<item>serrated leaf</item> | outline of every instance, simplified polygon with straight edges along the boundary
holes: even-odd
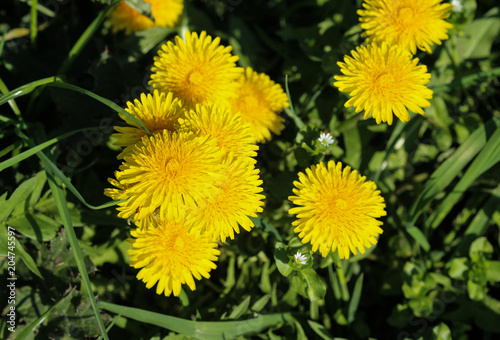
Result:
[[[37,181],[37,177],[34,177],[24,181],[17,187],[8,200],[1,202],[0,211],[0,221],[4,221],[8,219],[13,210],[19,205],[23,203],[30,195],[33,191],[34,188]]]

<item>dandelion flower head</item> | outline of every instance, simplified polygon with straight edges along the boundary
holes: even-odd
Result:
[[[339,258],[348,259],[351,253],[356,255],[358,250],[362,253],[373,244],[377,243],[376,237],[384,231],[380,227],[383,223],[376,219],[386,214],[384,201],[374,183],[359,175],[348,166],[342,169],[342,163],[331,161],[326,165],[322,162],[309,168],[303,173],[299,173],[299,180],[295,182],[293,191],[295,195],[288,198],[297,206],[290,209],[288,213],[296,215],[296,219],[291,225],[296,226],[294,230],[305,244],[311,242],[313,251],[319,250],[322,256],[326,257],[330,251],[338,250]]]
[[[343,62],[337,62],[343,75],[333,77],[337,81],[333,84],[342,92],[349,92],[350,99],[345,103],[345,107],[355,106],[357,113],[363,111],[365,120],[371,115],[375,118],[377,123],[386,122],[391,125],[393,121],[393,113],[404,123],[410,119],[408,109],[419,114],[424,114],[422,107],[430,106],[428,99],[432,98],[433,91],[425,87],[431,77],[425,65],[417,65],[419,60],[406,51],[395,45],[390,46],[385,43],[380,46],[373,43],[366,46],[359,46],[352,52],[352,57],[346,55]]]
[[[179,129],[185,131],[190,131],[200,136],[205,136],[210,135],[217,141],[217,145],[227,154],[232,153],[236,156],[242,156],[253,157],[257,156],[258,146],[253,142],[248,125],[243,123],[240,115],[231,113],[226,106],[222,106],[215,104],[205,106],[197,104],[195,110],[185,113],[185,118],[179,119]]]
[[[179,296],[182,284],[187,284],[192,291],[196,289],[194,278],[198,280],[210,277],[209,271],[216,268],[215,262],[220,254],[216,244],[209,241],[205,236],[194,233],[189,233],[183,222],[173,221],[165,221],[153,219],[153,224],[150,228],[144,229],[137,228],[131,231],[132,238],[127,241],[133,246],[128,252],[130,256],[130,267],[141,268],[136,278],[146,283],[146,288],[151,289],[157,282],[156,293],[168,296],[172,294]]]
[[[234,234],[239,232],[239,226],[249,232],[254,225],[249,217],[257,217],[257,213],[262,211],[263,201],[266,197],[260,193],[264,190],[260,187],[262,183],[259,176],[259,170],[255,168],[253,160],[248,157],[233,157],[231,154],[224,162],[224,175],[215,185],[217,189],[214,194],[207,198],[200,204],[192,209],[188,217],[189,223],[199,233],[205,234],[210,240],[215,241],[220,238],[223,243],[227,238],[234,239]]]
[[[258,73],[247,67],[244,73],[239,79],[240,86],[238,98],[231,100],[232,111],[241,113],[243,122],[249,124],[254,141],[260,143],[271,140],[271,132],[279,135],[284,128],[284,120],[279,114],[285,107],[289,107],[288,98],[280,85],[272,81],[269,76],[263,73]]]
[[[119,217],[126,218],[131,217],[135,220],[139,220],[157,212],[159,219],[170,219],[178,217],[184,211],[210,196],[215,188],[213,184],[221,178],[222,162],[224,155],[213,139],[208,136],[204,137],[197,137],[192,134],[180,133],[163,130],[163,133],[143,137],[141,141],[134,145],[124,158],[124,161],[115,175],[118,183],[117,190],[106,190],[105,194],[127,200],[118,204]]]
[[[397,44],[415,55],[417,48],[432,53],[431,46],[435,44],[440,45],[442,40],[448,39],[447,31],[454,26],[444,20],[449,17],[449,11],[454,7],[448,3],[442,4],[440,0],[365,0],[363,4],[364,9],[358,11],[361,28],[365,30],[363,36],[367,37],[367,43],[375,42],[379,44],[386,42],[391,45]]]
[[[182,106],[180,100],[173,97],[172,93],[164,93],[154,90],[153,94],[147,94],[142,93],[140,97],[140,101],[136,99],[133,103],[129,101],[125,110],[136,118],[153,134],[167,130],[172,132],[175,131],[174,126],[183,114]],[[115,129],[118,133],[112,135],[118,140],[113,144],[127,148],[117,158],[122,158],[125,153],[136,143],[140,141],[142,137],[147,134],[145,130],[136,123],[132,121],[123,115],[119,114],[124,121],[131,126],[129,127],[116,126]]]
[[[162,92],[172,92],[176,98],[180,98],[187,109],[194,109],[196,104],[209,105],[214,103],[225,104],[228,100],[237,96],[237,90],[239,86],[237,79],[243,70],[236,66],[237,56],[231,56],[231,46],[225,47],[221,45],[219,36],[214,39],[203,31],[200,35],[186,31],[185,40],[176,35],[174,43],[170,41],[163,45],[155,59],[149,84]]]
[[[115,33],[124,29],[126,36],[134,32],[151,28],[156,26],[163,27],[173,27],[182,13],[183,9],[183,0],[142,0],[146,3],[149,3],[151,7],[151,15],[154,20],[152,20],[127,4],[125,1],[121,1],[112,11],[110,14],[110,21],[113,33]]]

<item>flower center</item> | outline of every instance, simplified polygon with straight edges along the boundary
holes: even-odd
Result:
[[[203,84],[204,81],[203,76],[199,71],[192,71],[188,76],[188,81],[191,85],[195,86],[199,86]]]
[[[418,21],[415,17],[415,12],[413,8],[407,7],[402,7],[404,8],[399,8],[396,12],[394,18],[394,20],[399,29],[404,30],[416,24]]]

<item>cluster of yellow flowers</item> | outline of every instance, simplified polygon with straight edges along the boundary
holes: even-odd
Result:
[[[392,125],[394,113],[403,123],[410,119],[408,109],[416,113],[424,114],[423,107],[431,106],[428,100],[432,98],[432,91],[425,86],[431,78],[425,65],[418,65],[419,59],[413,57],[418,48],[430,53],[432,44],[441,44],[441,40],[447,39],[447,30],[453,26],[444,20],[453,6],[449,4],[441,4],[439,0],[365,0],[363,4],[364,9],[358,11],[361,28],[365,30],[363,36],[367,38],[367,45],[359,46],[339,64],[343,75],[334,77],[337,81],[333,84],[343,92],[348,92],[351,98],[345,103],[345,107],[355,106],[357,112],[364,111],[365,120],[372,114],[378,124],[385,122]],[[374,183],[359,175],[348,166],[342,169],[342,164],[330,161],[326,166],[323,162],[306,169],[306,174],[299,172],[299,181],[294,182],[294,196],[288,197],[297,207],[291,208],[288,213],[297,215],[297,220],[293,224],[303,243],[311,242],[313,251],[319,250],[323,257],[333,251],[338,250],[339,257],[348,259],[351,252],[356,255],[358,250],[362,253],[373,244],[377,243],[376,237],[384,231],[379,227],[383,224],[377,218],[386,215],[384,201]]]
[[[448,38],[447,31],[453,26],[445,20],[453,6],[447,3],[441,4],[441,0],[365,0],[363,4],[364,9],[358,11],[361,28],[365,30],[363,36],[367,38],[367,46],[358,46],[351,56],[345,56],[344,61],[338,63],[344,75],[334,77],[337,81],[333,84],[343,92],[349,92],[350,99],[345,103],[346,107],[354,106],[357,113],[363,111],[365,120],[371,115],[375,118],[377,123],[386,122],[390,125],[393,121],[393,113],[404,123],[410,119],[408,109],[419,114],[424,114],[423,107],[431,106],[428,100],[432,98],[433,92],[425,86],[431,78],[425,65],[417,65],[420,59],[412,57],[418,49],[431,53],[431,46]]]
[[[195,290],[194,278],[208,277],[218,258],[217,241],[231,239],[243,228],[249,232],[254,225],[250,218],[262,211],[263,199],[259,170],[255,168],[258,143],[271,138],[271,132],[279,133],[283,127],[279,112],[288,105],[288,99],[281,86],[271,81],[267,75],[257,73],[249,68],[245,70],[236,66],[237,56],[231,56],[231,47],[220,46],[220,38],[213,39],[203,31],[200,35],[187,31],[184,40],[178,36],[163,46],[155,60],[150,83],[154,89],[152,93],[140,95],[140,99],[127,103],[126,111],[139,120],[150,133],[125,116],[121,116],[129,126],[116,126],[115,144],[124,148],[117,157],[123,161],[113,179],[108,179],[114,188],[105,189],[105,194],[118,201],[119,217],[132,218],[137,226],[131,233],[130,266],[141,269],[137,276],[150,288],[158,282],[156,290],[158,294],[179,295],[183,283]]]

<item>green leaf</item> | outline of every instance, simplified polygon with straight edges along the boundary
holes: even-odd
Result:
[[[99,307],[114,313],[120,314],[124,317],[130,318],[141,322],[158,326],[198,339],[204,339],[208,340],[217,339],[231,339],[239,336],[243,336],[258,333],[270,327],[275,326],[284,322],[291,325],[295,320],[290,313],[280,313],[264,315],[260,315],[252,319],[240,321],[217,321],[213,322],[199,321],[193,321],[167,315],[159,314],[136,308],[122,306],[101,301]]]
[[[495,117],[487,122],[485,125],[475,130],[463,144],[445,161],[438,168],[425,183],[424,187],[410,210],[410,221],[406,228],[414,226],[424,207],[439,193],[445,189],[470,161],[486,144],[487,136],[491,136],[497,129],[500,125],[500,118]]]
[[[304,268],[299,271],[302,275],[307,283],[307,294],[308,298],[312,301],[316,301],[324,299],[326,292],[326,285],[323,279],[317,274],[315,270],[309,267],[310,268]]]
[[[326,340],[334,340],[334,339],[327,329],[322,325],[318,323],[311,320],[308,320],[308,323],[312,330],[323,339]]]
[[[446,195],[446,197],[431,216],[426,221],[428,226],[433,229],[437,228],[469,187],[473,184],[475,180],[494,165],[500,161],[500,126],[488,140],[484,147],[474,160],[460,180],[451,192]]]
[[[430,245],[427,239],[421,230],[414,226],[409,226],[406,230],[425,251],[429,251],[430,249]]]
[[[57,232],[61,226],[61,224],[53,219],[41,213],[32,214],[25,211],[23,214],[11,217],[7,222],[7,224],[13,227],[18,231],[30,238],[40,241],[48,241],[52,239],[56,236]]]
[[[14,209],[28,199],[34,189],[37,182],[37,177],[33,177],[27,180],[26,180],[19,185],[12,194],[8,200],[5,200],[5,194],[0,199],[0,221],[4,221],[8,219]]]
[[[151,4],[143,1],[144,0],[125,0],[126,4],[130,6],[130,7],[134,9],[141,14],[149,18],[154,21],[154,19],[151,13]]]
[[[489,58],[491,54],[491,48],[493,43],[500,33],[500,18],[498,17],[499,11],[498,6],[489,10],[484,17],[475,20],[465,28],[463,35],[457,39],[457,46],[458,54],[463,60],[470,59],[478,59]]]
[[[251,310],[258,313],[259,312],[266,306],[269,301],[271,297],[271,294],[266,294],[263,296],[252,305]]]
[[[440,323],[440,324],[432,328],[432,339],[435,340],[450,340],[452,339],[451,334],[451,332],[448,326],[444,323]]]
[[[450,263],[449,276],[455,279],[465,280],[466,278],[465,273],[469,270],[468,263],[468,259],[464,257],[460,257],[462,258],[456,258],[452,259]]]
[[[348,323],[352,323],[355,319],[355,315],[360,302],[363,285],[363,280],[364,276],[363,272],[357,279],[351,299],[349,303],[347,319],[348,319]]]
[[[290,260],[287,254],[288,248],[286,245],[280,242],[276,242],[275,247],[274,259],[275,259],[278,270],[283,276],[287,277],[293,272],[293,268],[288,264]]]
[[[31,271],[35,274],[42,279],[44,279],[37,266],[33,259],[26,251],[23,247],[23,245],[19,242],[18,238],[16,244],[16,248],[15,250],[18,256],[21,258],[28,268]]]
[[[240,304],[235,307],[231,313],[228,318],[231,319],[237,319],[241,317],[242,315],[246,313],[249,307],[251,296],[249,296],[243,300]]]
[[[484,264],[485,268],[486,275],[486,279],[490,282],[500,282],[500,261],[494,261],[486,260]]]

